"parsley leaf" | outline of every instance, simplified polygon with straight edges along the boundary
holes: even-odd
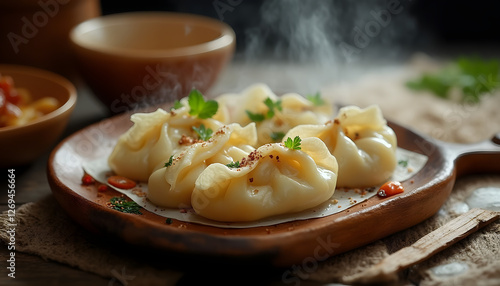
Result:
[[[283,138],[285,135],[285,133],[283,132],[274,132],[270,134],[270,138],[274,141],[272,142],[281,142]]]
[[[173,163],[173,155],[171,156],[170,157],[168,162],[164,164],[164,167],[168,167],[172,165]]]
[[[301,138],[298,136],[297,136],[293,139],[289,137],[287,139],[284,143],[284,146],[292,150],[301,150]]]
[[[109,206],[113,209],[121,212],[128,213],[137,214],[141,215],[142,213],[140,212],[141,206],[140,206],[136,203],[133,201],[126,201],[124,198],[120,197],[114,197],[110,199],[110,203]]]
[[[281,100],[277,100],[276,102],[273,102],[271,98],[269,98],[269,97],[265,99],[263,103],[268,107],[268,109],[267,113],[263,114],[258,113],[254,113],[248,110],[245,110],[245,111],[250,119],[251,120],[255,122],[260,122],[264,120],[264,119],[268,119],[272,118],[275,114],[275,109],[279,110],[277,111],[282,111]]]
[[[262,114],[257,113],[253,113],[248,110],[245,110],[245,111],[250,119],[251,120],[255,122],[260,122],[264,120],[265,118],[266,117]]]
[[[316,92],[313,96],[312,94],[306,95],[306,99],[313,103],[314,106],[320,106],[325,104],[324,100],[321,97],[321,96],[320,92]]]
[[[462,93],[462,101],[478,102],[483,94],[487,94],[500,87],[500,61],[493,60],[489,61],[482,60],[475,58],[459,58],[454,62],[435,73],[431,73],[423,74],[420,78],[407,82],[406,86],[414,90],[427,90],[442,98],[448,98],[451,88],[458,88]]]
[[[194,88],[190,93],[188,97],[188,103],[190,107],[189,114],[197,117],[201,119],[205,119],[210,118],[217,113],[218,107],[218,103],[214,100],[210,100],[206,101],[200,91]]]
[[[276,108],[277,110],[282,111],[281,100],[276,100],[278,101],[274,102],[269,97],[264,100],[264,103],[269,109],[266,115],[266,118],[271,118],[273,117],[275,113],[274,109]]]
[[[210,139],[213,133],[213,130],[209,128],[208,129],[203,125],[205,124],[201,124],[199,128],[198,128],[194,126],[192,128],[198,135],[201,140],[206,141]]]
[[[239,168],[240,166],[240,162],[238,161],[234,162],[232,162],[228,164],[226,164],[227,167],[232,168]]]
[[[182,103],[178,100],[176,100],[170,110],[173,110],[178,109],[183,107]]]
[[[400,160],[398,161],[398,165],[399,165],[403,167],[407,167],[409,162],[408,159],[406,160]]]

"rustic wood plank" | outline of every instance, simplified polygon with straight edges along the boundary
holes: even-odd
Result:
[[[492,211],[479,209],[475,208],[450,221],[446,224],[423,237],[410,246],[403,248],[387,257],[377,264],[363,272],[357,274],[350,277],[346,277],[344,283],[370,284],[396,281],[398,272],[427,259],[436,253],[444,249],[461,240],[479,229],[496,220],[500,217],[500,213]]]

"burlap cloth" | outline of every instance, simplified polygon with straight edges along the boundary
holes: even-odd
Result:
[[[188,275],[207,275],[211,270],[198,274],[194,271],[186,271],[148,262],[148,258],[132,255],[114,243],[94,236],[75,224],[58,205],[54,197],[50,196],[40,201],[26,204],[17,209],[16,250],[33,254],[109,278],[127,285],[173,285]],[[420,58],[408,67],[397,71],[389,70],[345,84],[338,84],[325,88],[323,94],[333,97],[336,101],[363,106],[375,103],[380,105],[386,117],[433,137],[446,141],[469,143],[485,140],[500,130],[500,95],[488,96],[477,105],[465,105],[447,100],[442,100],[426,93],[417,95],[408,91],[401,83],[424,69],[433,69],[433,62]],[[386,256],[411,243],[457,216],[464,201],[478,187],[500,187],[500,174],[487,174],[482,175],[459,178],[449,199],[437,214],[420,224],[371,244],[331,258],[318,264],[313,271],[297,271],[293,280],[289,277],[281,283],[295,285],[309,281],[342,283],[343,278],[363,270],[379,261]],[[500,222],[496,221],[447,249],[401,273],[399,285],[500,285]],[[250,267],[233,284],[242,284],[243,277],[259,277]],[[1,229],[6,230],[7,216],[4,212],[0,217]],[[273,284],[279,283],[284,270],[277,270]],[[214,276],[219,278],[229,275],[219,268]],[[5,242],[8,238],[6,232],[1,230],[0,238]]]

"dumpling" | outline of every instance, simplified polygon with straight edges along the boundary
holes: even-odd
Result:
[[[260,113],[267,112],[268,108],[264,103],[265,98],[269,98],[275,102],[278,100],[278,96],[265,84],[256,84],[247,88],[240,93],[232,93],[222,94],[214,99],[219,103],[219,108],[217,113],[214,117],[225,123],[238,123],[243,126],[253,122],[247,114],[247,110],[253,113]]]
[[[146,182],[153,171],[162,167],[175,150],[184,148],[186,139],[197,138],[192,128],[194,126],[199,126],[202,124],[207,128],[216,130],[224,124],[214,119],[202,119],[189,115],[189,107],[183,107],[169,112],[162,109],[157,109],[156,111],[148,113],[136,113],[131,116],[131,121],[135,124],[126,132],[120,136],[111,154],[108,159],[108,164],[113,171],[117,174],[134,180]]]
[[[393,130],[388,126],[379,107],[374,105],[364,109],[354,106],[349,106],[341,108],[338,115],[334,120],[322,125],[303,125],[295,127],[287,133],[286,137],[300,136],[301,138],[310,137],[318,137],[324,142],[332,154],[337,159],[339,167],[337,187],[364,187],[375,186],[382,183],[392,176],[397,164],[396,154],[397,144],[397,139]]]
[[[244,125],[255,121],[257,125],[258,141],[258,146],[268,143],[280,142],[283,136],[293,127],[303,124],[322,124],[333,118],[333,105],[327,102],[317,105],[300,95],[295,93],[288,93],[279,97],[271,91],[267,85],[261,84],[256,84],[246,89],[240,94],[224,94],[215,99],[219,102],[220,111],[216,116],[222,120],[226,120]],[[262,121],[251,117],[251,113],[255,116],[263,116]],[[272,115],[267,115],[270,110],[269,105],[273,105],[272,111]]]
[[[240,167],[234,168],[227,167],[223,164],[213,164],[209,166],[201,173],[196,181],[191,203],[196,213],[202,216],[213,220],[230,222],[243,221],[252,221],[276,215],[294,213],[314,207],[326,201],[332,197],[336,186],[338,167],[336,159],[332,156],[323,142],[317,138],[307,138],[302,140],[301,150],[292,150],[279,143],[266,144],[258,148],[242,161]]]
[[[175,153],[171,165],[157,170],[149,177],[148,184],[148,199],[156,205],[164,207],[179,208],[189,207],[191,204],[191,195],[194,188],[195,182],[200,174],[211,164],[216,162],[224,165],[229,164],[246,156],[255,149],[251,146],[255,144],[257,139],[255,125],[252,123],[244,127],[236,123],[224,126],[217,130],[209,140],[195,143]]]

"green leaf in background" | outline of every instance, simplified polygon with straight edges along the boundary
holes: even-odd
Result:
[[[497,60],[491,60],[487,61],[476,58],[469,58],[463,57],[458,59],[450,65],[435,73],[430,73],[424,74],[418,79],[407,82],[406,86],[414,90],[426,90],[431,92],[437,96],[443,98],[448,98],[451,88],[458,88],[462,93],[462,100],[469,102],[479,102],[482,95],[489,94],[500,87],[500,62]]]
[[[272,142],[281,142],[285,135],[285,133],[283,132],[273,132],[270,134],[270,138],[274,141]]]
[[[265,116],[263,114],[250,112],[249,110],[245,110],[250,120],[256,122],[260,122],[264,120],[265,118]]]
[[[269,109],[266,115],[266,118],[271,118],[273,117],[275,113],[274,109],[276,108],[277,110],[282,111],[281,100],[276,100],[278,101],[274,102],[269,97],[264,100],[264,103],[268,108]]]
[[[320,92],[316,92],[314,95],[310,94],[306,95],[306,99],[313,103],[314,106],[321,106],[325,104],[324,100],[321,97],[321,96]]]

